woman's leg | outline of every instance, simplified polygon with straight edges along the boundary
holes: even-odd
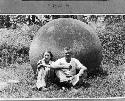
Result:
[[[41,68],[38,72],[37,80],[36,85],[38,89],[42,87],[45,87],[46,85],[45,77],[47,73],[46,72],[44,69],[45,68]]]

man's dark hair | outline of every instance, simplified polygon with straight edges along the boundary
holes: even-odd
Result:
[[[71,48],[69,47],[65,47],[64,50],[69,51],[71,51]]]
[[[64,51],[66,51],[72,55],[72,51],[70,47],[66,47],[65,46]]]

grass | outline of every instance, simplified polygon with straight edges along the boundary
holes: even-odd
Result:
[[[17,83],[11,83],[6,87],[0,91],[0,98],[98,98],[117,97],[123,97],[124,95],[123,77],[123,69],[121,68],[116,67],[113,65],[108,66],[108,65],[103,67],[104,69],[108,71],[108,76],[102,77],[98,77],[86,79],[85,82],[86,82],[91,85],[88,87],[81,86],[81,87],[77,89],[77,91],[73,89],[69,90],[67,90],[57,89],[57,86],[52,85],[51,88],[51,90],[47,91],[34,91],[33,92],[32,87],[35,83],[35,81],[33,78],[33,72],[30,65],[31,64],[25,63],[21,65],[18,64],[14,64],[14,65],[10,67],[6,67],[2,69],[0,69],[0,80],[3,81],[7,81],[10,79],[18,80],[21,82]]]

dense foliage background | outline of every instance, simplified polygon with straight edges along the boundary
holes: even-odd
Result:
[[[123,15],[0,15],[0,49],[1,55],[0,53],[1,59],[4,57],[8,58],[7,63],[12,63],[16,60],[17,56],[18,58],[21,57],[25,63],[25,60],[27,63],[28,56],[28,52],[30,43],[32,40],[38,29],[48,22],[54,19],[63,18],[72,18],[80,20],[88,24],[93,27],[94,31],[95,29],[102,43],[103,49],[103,51],[104,61],[109,62],[111,62],[117,65],[120,65],[124,63],[124,51],[125,37],[124,33],[125,29],[125,16]],[[11,59],[12,57],[14,58],[15,56],[15,59]]]

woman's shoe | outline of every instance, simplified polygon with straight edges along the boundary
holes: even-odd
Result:
[[[41,87],[37,90],[42,91],[47,91],[49,89],[45,87]]]
[[[33,91],[37,91],[39,89],[37,87],[33,87],[32,89]]]

